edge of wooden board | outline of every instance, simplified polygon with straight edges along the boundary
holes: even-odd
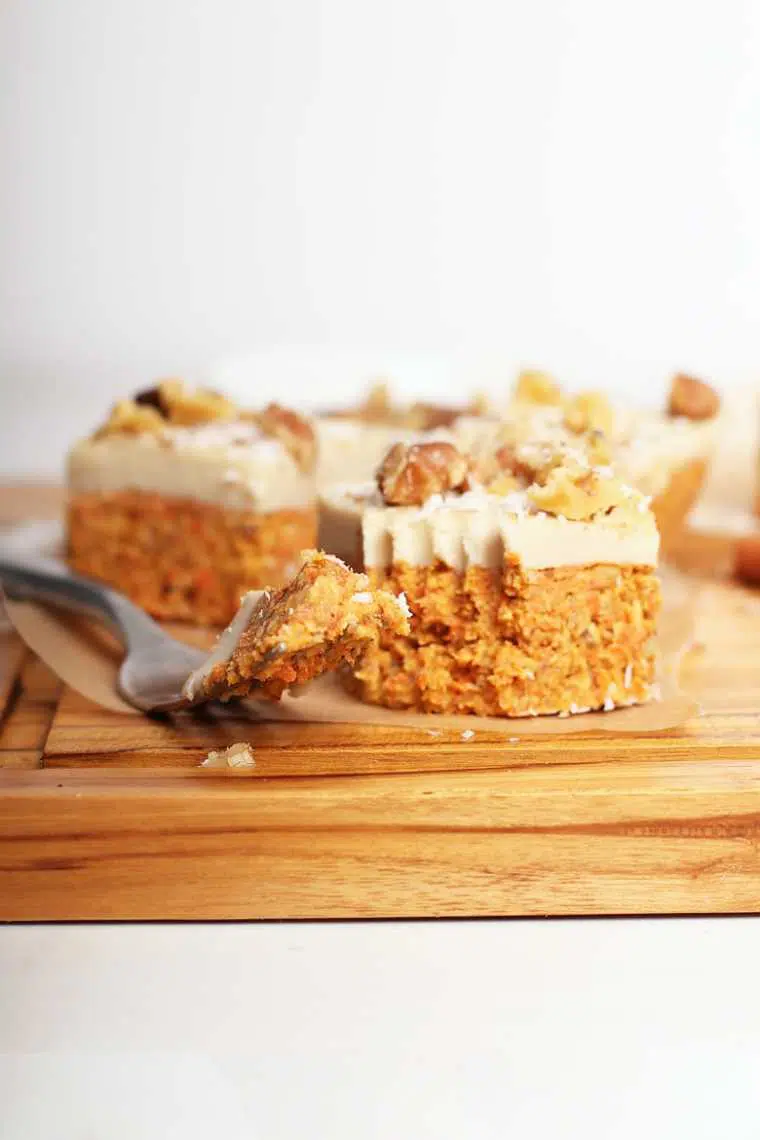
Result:
[[[374,918],[749,912],[760,910],[760,764],[751,761],[631,762],[487,772],[256,780],[216,778],[182,770],[91,769],[0,772],[0,919],[8,921]]]

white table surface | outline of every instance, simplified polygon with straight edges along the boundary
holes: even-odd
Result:
[[[480,1140],[493,1137],[746,1138],[760,1136],[760,918],[725,919],[508,921],[419,923],[21,926],[0,929],[0,1137],[4,1140],[79,1140],[330,1137]]]

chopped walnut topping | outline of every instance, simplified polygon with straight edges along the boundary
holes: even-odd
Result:
[[[544,483],[536,483],[528,489],[529,498],[537,508],[555,516],[562,516],[574,520],[588,519],[602,511],[627,504],[631,499],[633,492],[618,479],[592,468],[585,468],[579,465],[555,466],[548,474]]]
[[[718,414],[720,406],[720,398],[717,392],[708,384],[686,374],[677,374],[672,381],[667,411],[670,416],[681,416],[697,421],[714,418]]]
[[[469,404],[464,414],[476,417],[486,416],[489,414],[491,405],[489,397],[487,393],[483,391],[476,391],[473,394]]]
[[[467,405],[457,406],[418,401],[408,405],[393,403],[387,382],[379,382],[373,386],[364,401],[355,407],[331,410],[323,414],[332,419],[345,419],[371,424],[397,427],[421,432],[449,427],[461,416],[482,416],[488,413],[488,399],[483,393],[476,393]]]
[[[404,416],[405,425],[421,431],[428,431],[452,426],[459,417],[465,414],[463,409],[449,406],[418,402],[411,406]]]
[[[166,427],[166,421],[160,412],[155,407],[139,405],[129,400],[116,403],[110,413],[108,420],[95,434],[95,438],[101,438],[116,434],[126,434],[130,435],[147,434],[160,435]]]
[[[235,404],[220,394],[208,389],[189,389],[180,379],[163,380],[157,385],[158,402],[170,423],[179,426],[191,426],[221,420],[234,419],[238,413]]]
[[[453,426],[457,420],[464,416],[480,417],[486,415],[488,410],[488,400],[484,393],[476,393],[466,406],[458,406],[416,402],[406,411],[398,412],[399,422],[405,426],[424,431],[430,431],[440,428],[447,428]]]
[[[603,466],[610,465],[613,461],[613,449],[610,441],[603,431],[593,428],[584,439],[584,447],[590,461],[593,465]]]
[[[497,475],[484,485],[489,494],[500,496],[505,496],[517,491],[525,489],[525,483],[517,478],[515,475],[504,472]]]
[[[562,400],[561,389],[555,380],[547,374],[539,371],[529,370],[523,370],[518,377],[515,388],[515,398],[519,401],[547,405],[559,405]]]
[[[469,470],[468,460],[454,445],[444,441],[410,444],[397,443],[389,450],[378,471],[377,482],[385,502],[390,505],[421,505],[435,494],[453,490],[463,490],[467,486]]]
[[[134,403],[140,406],[152,407],[158,411],[164,416],[166,415],[166,410],[161,400],[160,390],[158,386],[140,391],[132,398]]]
[[[565,405],[564,424],[568,429],[576,434],[582,434],[593,430],[599,432],[609,434],[612,430],[614,419],[614,413],[611,405],[607,397],[601,393],[592,391],[580,393],[568,399]]]
[[[400,409],[394,408],[390,395],[389,385],[384,381],[379,381],[372,386],[365,399],[355,406],[329,410],[324,413],[327,418],[354,421],[368,424],[397,425],[403,425],[403,413]]]
[[[734,552],[734,573],[741,581],[753,585],[760,585],[760,535],[750,535],[736,540]]]
[[[311,422],[296,412],[273,402],[260,412],[245,414],[245,418],[253,420],[265,435],[282,443],[301,471],[308,473],[315,469],[317,448],[314,430]]]
[[[392,408],[389,385],[386,381],[377,381],[371,387],[364,402],[360,407],[361,417],[374,422],[386,420],[389,416]]]
[[[513,490],[527,487],[536,477],[536,469],[519,456],[514,443],[503,443],[497,448],[479,456],[471,462],[471,470],[474,478],[488,490],[496,494],[506,494]]]
[[[237,409],[233,403],[217,393],[205,389],[190,390],[179,380],[164,380],[154,387],[140,392],[131,400],[121,401],[115,405],[105,425],[96,434],[96,438],[114,434],[159,434],[168,426],[190,426],[220,420],[228,420],[237,416]]]

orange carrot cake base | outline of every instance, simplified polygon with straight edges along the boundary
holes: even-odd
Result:
[[[297,569],[299,551],[315,545],[317,522],[315,506],[262,513],[143,491],[127,490],[104,493],[72,493],[68,506],[68,561],[76,571],[109,583],[156,617],[215,625],[227,624],[236,612],[242,594],[251,589],[281,585]]]
[[[372,587],[405,594],[413,615],[409,637],[384,631],[376,648],[370,648],[354,677],[354,688],[365,702],[428,712],[520,717],[543,714],[569,714],[647,701],[654,693],[656,662],[655,633],[659,602],[659,583],[651,567],[601,565],[562,567],[527,571],[509,563],[500,569],[471,566],[461,573],[439,561],[429,567],[397,563],[386,571],[369,571]]]

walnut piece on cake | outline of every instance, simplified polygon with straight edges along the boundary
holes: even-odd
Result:
[[[715,389],[703,381],[683,373],[678,373],[673,379],[669,396],[667,412],[671,416],[678,416],[697,421],[713,419],[718,414],[720,407],[720,398]]]
[[[150,433],[159,434],[169,425],[177,427],[190,427],[220,421],[228,421],[237,417],[238,411],[234,403],[222,395],[209,389],[190,389],[179,378],[160,381],[155,387],[138,392],[132,399],[118,402],[113,408],[107,421],[96,433],[98,439],[109,435]]]
[[[239,414],[236,405],[226,397],[210,389],[199,388],[193,389],[189,388],[179,379],[160,381],[157,387],[159,406],[170,423],[180,426],[190,426],[222,420],[233,420]]]
[[[312,472],[316,466],[317,448],[315,433],[312,425],[308,419],[296,412],[276,403],[272,403],[260,412],[245,414],[243,418],[248,418],[255,422],[264,435],[280,441],[302,472]]]
[[[577,464],[568,463],[551,467],[543,482],[533,484],[528,490],[528,497],[534,506],[548,514],[578,521],[586,520],[601,512],[627,505],[633,501],[646,503],[645,499],[612,475],[608,469],[586,468]]]
[[[511,440],[502,443],[497,440],[492,446],[471,456],[470,465],[473,480],[479,483],[491,493],[502,495],[518,489],[525,488],[533,482],[536,476],[536,466],[523,457],[517,445]]]
[[[536,370],[523,370],[519,375],[515,384],[514,397],[517,401],[522,402],[543,405],[559,405],[562,401],[562,392],[559,384],[549,374]]]
[[[123,400],[116,403],[112,408],[107,421],[96,432],[94,438],[99,439],[111,435],[138,435],[145,434],[160,435],[165,429],[165,419],[162,413],[155,406],[139,404],[131,400]]]
[[[396,443],[387,454],[377,471],[377,482],[385,503],[392,505],[420,505],[435,494],[464,489],[468,483],[469,473],[469,460],[453,444],[443,441],[433,441],[425,443],[412,444]]]
[[[324,414],[330,419],[343,419],[374,426],[394,427],[424,432],[451,427],[461,416],[479,417],[487,414],[490,406],[487,394],[478,391],[474,393],[465,405],[453,405],[434,402],[417,401],[410,404],[394,403],[388,382],[379,380],[370,389],[364,400],[356,406],[330,410]]]
[[[282,589],[244,598],[239,612],[206,663],[189,677],[184,692],[189,700],[260,696],[278,700],[288,688],[303,684],[344,664],[355,664],[370,645],[376,644],[383,630],[401,636],[409,632],[408,611],[404,599],[382,589],[371,590],[367,576],[353,572],[337,558],[311,550],[294,578]]]
[[[612,431],[614,420],[614,411],[607,396],[602,393],[592,391],[579,393],[567,399],[564,411],[564,424],[572,432],[576,434],[582,434],[593,431],[608,434]]]

